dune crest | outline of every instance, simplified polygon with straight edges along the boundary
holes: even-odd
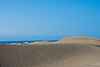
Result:
[[[83,36],[74,36],[70,37],[67,37],[62,39],[56,42],[59,43],[84,43],[95,44],[100,45],[100,38],[91,37]]]

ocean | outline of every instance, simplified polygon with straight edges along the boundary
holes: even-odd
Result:
[[[45,41],[49,41],[54,42],[59,40],[33,40],[31,41],[0,41],[0,43],[4,44],[8,44],[17,43],[19,44],[20,43],[30,42],[29,43],[35,42],[39,41],[37,42]]]

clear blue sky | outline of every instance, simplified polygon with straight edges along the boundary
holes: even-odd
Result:
[[[64,37],[75,36],[86,36],[99,37],[100,39],[100,0],[0,0],[0,40],[51,40],[56,39],[58,40]]]

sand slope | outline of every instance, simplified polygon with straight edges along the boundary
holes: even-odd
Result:
[[[0,61],[1,67],[87,67],[91,65],[93,66],[94,65],[100,65],[100,47],[94,46],[87,44],[74,44],[76,45],[72,44],[48,44],[44,45],[2,45],[0,51],[1,52],[0,55]]]
[[[68,37],[64,38],[57,42],[58,43],[84,43],[93,44],[100,45],[100,38],[91,37],[83,36],[71,36],[73,37]]]
[[[52,43],[49,41],[44,41],[40,42],[34,42],[29,44],[46,44],[44,43],[48,44],[46,43]]]
[[[47,42],[40,44],[42,43],[30,43],[32,44],[27,43],[24,45],[25,44],[19,45],[8,45],[0,44],[0,67],[100,67],[100,40],[99,38],[87,37],[77,36],[79,37],[71,37],[65,38],[59,41],[54,43]]]

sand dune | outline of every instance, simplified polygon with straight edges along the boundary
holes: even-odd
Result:
[[[90,43],[91,44],[87,43],[70,43],[70,42],[68,43],[64,42],[66,43],[61,43],[57,42],[59,43],[47,43],[40,45],[42,44],[36,43],[38,44],[22,45],[2,45],[1,43],[0,48],[1,46],[0,51],[0,63],[1,67],[100,67],[100,48],[99,46],[95,46]],[[97,45],[96,42],[95,45]],[[64,40],[66,41],[65,38]],[[63,41],[62,39],[61,41]]]
[[[41,41],[44,43],[52,43],[49,41]]]
[[[91,37],[83,36],[71,36],[73,37],[68,37],[64,38],[59,41],[56,42],[58,43],[86,43],[93,44],[100,45],[100,38]]]
[[[19,45],[21,46],[17,45],[2,45],[0,51],[1,51],[0,55],[1,67],[87,67],[89,65],[99,65],[100,63],[100,47],[94,46],[88,44],[84,45],[86,44],[74,44],[76,45],[72,44],[50,44],[52,45],[48,44],[50,45]]]
[[[40,42],[33,42],[34,44],[37,43],[37,44],[40,43],[52,43],[49,41],[44,41]]]
[[[13,44],[9,44],[12,45],[19,45],[16,43],[11,43]]]

